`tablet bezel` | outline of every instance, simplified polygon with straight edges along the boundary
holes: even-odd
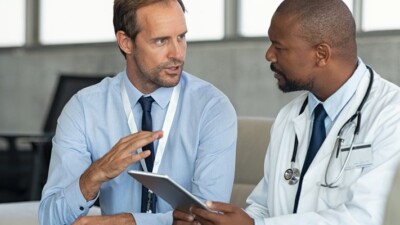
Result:
[[[157,196],[161,198],[170,204],[173,209],[177,209],[190,214],[190,208],[194,205],[212,212],[202,201],[188,191],[166,175],[152,173],[148,172],[133,170],[129,170],[128,174],[141,183],[150,190],[154,192]]]

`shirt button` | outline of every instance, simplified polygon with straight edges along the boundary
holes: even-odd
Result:
[[[80,206],[79,208],[82,212],[84,209],[84,207]]]

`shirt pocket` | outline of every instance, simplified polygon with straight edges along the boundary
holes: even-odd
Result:
[[[357,167],[350,169],[345,169],[339,178],[339,174],[341,169],[340,167],[335,169],[335,173],[331,172],[327,175],[325,177],[321,183],[320,188],[320,199],[322,204],[327,208],[336,208],[345,203],[349,201],[353,198],[352,187],[360,176],[362,172],[362,168]],[[338,182],[332,182],[336,180]]]

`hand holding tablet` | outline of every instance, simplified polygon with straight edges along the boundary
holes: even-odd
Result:
[[[167,175],[163,175],[135,170],[131,170],[127,173],[141,183],[150,190],[154,192],[158,196],[170,204],[173,209],[177,209],[190,214],[190,209],[193,205],[207,210],[211,212],[215,211],[209,209],[205,204],[205,203],[200,200],[177,183],[171,179]]]

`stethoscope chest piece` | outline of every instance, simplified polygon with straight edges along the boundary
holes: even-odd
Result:
[[[284,179],[288,181],[290,185],[298,184],[296,183],[298,182],[300,177],[300,173],[299,169],[295,168],[290,168],[286,170],[284,174]]]

